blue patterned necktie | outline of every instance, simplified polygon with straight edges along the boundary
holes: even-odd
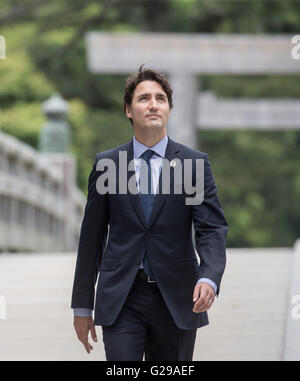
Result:
[[[151,168],[150,159],[154,153],[152,150],[146,150],[140,157],[145,161],[147,165],[142,164],[140,170],[140,197],[143,210],[146,222],[148,224],[152,210],[155,196],[152,192],[151,187]],[[144,271],[153,281],[154,277],[152,272],[150,266],[147,255],[147,251],[146,249],[143,261]]]

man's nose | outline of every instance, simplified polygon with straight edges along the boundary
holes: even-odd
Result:
[[[158,105],[158,103],[156,99],[155,98],[151,98],[150,101],[150,109],[157,109]]]

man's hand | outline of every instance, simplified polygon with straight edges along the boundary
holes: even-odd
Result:
[[[208,283],[202,282],[200,282],[194,287],[193,300],[194,303],[193,312],[198,313],[206,311],[210,308],[214,300],[215,296],[214,290],[212,286],[211,287]]]
[[[84,345],[87,352],[88,354],[93,348],[93,346],[89,343],[88,338],[89,331],[91,332],[91,336],[94,342],[98,341],[96,334],[93,318],[91,317],[86,317],[74,316],[74,327],[78,338],[83,344]]]

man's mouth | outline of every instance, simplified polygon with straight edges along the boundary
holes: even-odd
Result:
[[[159,115],[153,114],[149,114],[151,115],[147,115],[146,117],[161,117]]]

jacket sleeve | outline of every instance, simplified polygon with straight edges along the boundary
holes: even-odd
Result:
[[[217,286],[216,296],[219,294],[220,283],[226,264],[226,237],[228,229],[228,225],[226,220],[218,197],[217,190],[207,154],[204,154],[204,197],[203,202],[199,205],[193,205],[193,220],[195,232],[195,242],[197,252],[200,258],[199,273],[199,278],[207,278],[213,281]]]
[[[71,308],[94,308],[94,302],[95,286],[101,263],[102,257],[106,242],[108,227],[108,214],[107,195],[102,195],[97,192],[96,186],[97,180],[102,172],[96,171],[97,156],[89,177],[88,186],[88,195],[80,235],[73,286]]]

